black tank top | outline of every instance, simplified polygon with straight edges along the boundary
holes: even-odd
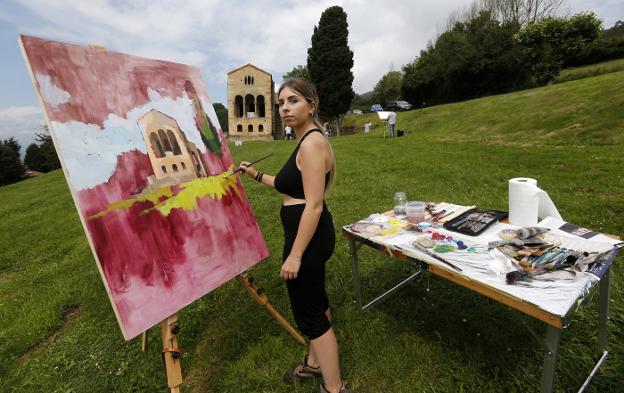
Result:
[[[317,127],[306,132],[299,142],[288,160],[276,176],[274,180],[274,185],[276,190],[283,194],[285,194],[297,199],[305,199],[304,189],[301,172],[297,166],[296,161],[296,157],[301,144],[306,137],[313,132],[319,132],[323,134]],[[325,187],[326,189],[330,178],[331,171],[325,174]]]

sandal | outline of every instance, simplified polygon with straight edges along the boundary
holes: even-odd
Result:
[[[305,380],[315,378],[320,378],[322,375],[320,367],[313,367],[308,364],[308,355],[305,355],[302,363],[298,365],[293,369],[286,372],[284,376],[284,382],[288,384],[292,384],[295,378],[301,380]]]
[[[341,387],[339,391],[339,393],[352,393],[352,391],[346,387],[346,381],[343,381]],[[323,383],[321,383],[320,386],[320,393],[330,393],[325,387]]]

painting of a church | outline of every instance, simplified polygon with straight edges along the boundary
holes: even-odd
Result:
[[[148,178],[149,186],[165,186],[208,176],[201,154],[194,143],[188,141],[185,134],[180,128],[176,120],[156,110],[152,109],[138,120],[154,174]]]

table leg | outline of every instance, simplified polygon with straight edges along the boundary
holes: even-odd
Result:
[[[551,393],[553,390],[556,366],[556,363],[558,356],[561,334],[561,329],[555,327],[547,324],[547,329],[545,343],[545,355],[543,367],[541,391],[543,393]]]
[[[606,349],[607,339],[607,328],[609,317],[610,285],[610,268],[605,274],[600,282],[599,315],[599,322],[598,353],[603,354]]]
[[[359,273],[359,264],[357,254],[358,251],[355,239],[349,239],[349,248],[351,263],[352,270],[353,286],[355,294],[355,300],[358,310],[361,310],[363,303],[361,291],[361,279]]]
[[[610,268],[600,281],[600,292],[598,316],[598,353],[599,357],[598,360],[578,392],[581,393],[587,390],[595,377],[608,358],[608,351],[606,350],[607,338],[608,318],[610,295]]]

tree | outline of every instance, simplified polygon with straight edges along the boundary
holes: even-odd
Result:
[[[439,36],[434,45],[430,44],[413,63],[404,66],[401,87],[402,98],[407,100],[416,106],[422,106],[462,100],[479,97],[484,95],[502,93],[524,87],[529,81],[529,73],[524,65],[524,53],[515,43],[513,38],[520,26],[515,23],[500,23],[487,11],[483,11],[467,22],[458,22],[448,31]]]
[[[494,19],[502,23],[514,23],[523,26],[529,23],[535,22],[545,18],[554,17],[563,9],[568,0],[476,0],[465,8],[454,11],[449,17],[447,21],[447,30],[449,30],[458,22],[465,22],[476,18],[481,12],[485,11],[490,12]]]
[[[42,133],[36,133],[36,140],[39,144],[40,150],[44,158],[41,172],[48,172],[57,169],[61,168],[60,162],[53,143],[52,138],[47,132],[48,132],[47,126],[42,126]]]
[[[377,83],[373,91],[373,101],[382,105],[385,106],[389,100],[398,100],[401,96],[401,87],[402,73],[399,71],[390,71],[381,78]]]
[[[306,66],[302,65],[298,65],[294,67],[293,68],[293,69],[282,76],[282,79],[285,80],[295,78],[301,78],[309,80],[311,80],[310,75]]]
[[[222,104],[220,103],[215,103],[213,106],[214,109],[218,118],[219,123],[223,132],[229,132],[228,119],[228,111],[226,107]]]
[[[579,55],[582,54],[587,45],[594,41],[600,35],[602,23],[593,12],[575,14],[569,18],[548,18],[530,24],[521,29],[517,35],[517,41],[525,50],[529,57],[532,70],[538,83],[546,83],[555,78],[563,67],[576,63]]]
[[[332,6],[324,11],[321,15],[319,23],[315,28],[311,40],[311,46],[308,50],[307,67],[311,79],[318,91],[320,101],[319,114],[323,120],[337,119],[337,129],[339,133],[339,116],[348,110],[355,93],[352,88],[353,74],[351,70],[353,66],[353,54],[348,45],[348,30],[347,15],[340,6]]]
[[[568,0],[482,0],[485,9],[490,10],[495,18],[502,22],[513,22],[522,25],[538,21],[542,19],[556,16],[563,8],[566,4]]]
[[[45,172],[45,157],[42,152],[40,148],[36,143],[31,143],[28,147],[25,154],[24,163],[29,169],[34,170],[41,172]]]
[[[17,154],[14,149],[17,142],[12,138],[5,140],[0,143],[0,186],[10,184],[19,181],[24,177],[25,169],[19,157],[19,143],[18,145]]]
[[[2,143],[9,147],[19,158],[20,155],[21,145],[12,137],[10,137],[10,138],[3,141]]]
[[[570,65],[575,67],[584,65],[597,63],[609,60],[624,58],[624,21],[617,21],[611,28],[603,30],[602,35],[585,47],[582,53],[578,54],[575,61],[570,64]]]
[[[624,35],[624,21],[620,20],[618,20],[612,27],[603,31],[603,34],[605,38],[619,37],[623,37]]]

